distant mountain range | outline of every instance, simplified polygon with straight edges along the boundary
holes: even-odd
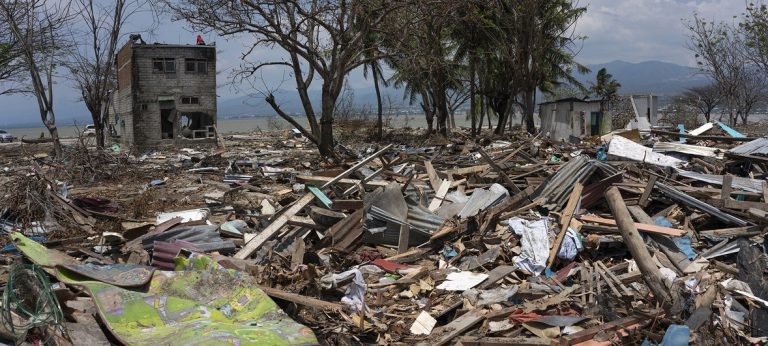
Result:
[[[597,71],[602,68],[606,68],[608,73],[612,74],[614,79],[621,83],[620,94],[631,94],[640,93],[644,94],[651,93],[663,97],[667,97],[682,93],[689,88],[710,84],[710,79],[696,68],[658,61],[649,61],[638,63],[631,63],[617,60],[612,62],[602,64],[588,65],[592,72],[577,78],[588,87],[594,82]]]
[[[588,65],[592,73],[576,76],[587,87],[594,81],[596,72],[604,66],[622,86],[620,90],[621,94],[638,93],[644,94],[651,93],[660,96],[661,102],[692,87],[708,84],[710,80],[695,68],[657,61],[650,61],[638,63],[632,63],[621,61],[614,61],[609,63]],[[21,96],[2,96],[0,101],[3,105],[0,127],[40,127],[39,119],[34,98]],[[264,100],[264,96],[259,94],[218,99],[218,113],[220,118],[227,118],[249,116],[272,116],[276,114]],[[70,125],[75,121],[80,124],[90,123],[90,117],[74,91],[57,85],[57,92],[61,92],[57,97],[56,109],[57,115],[57,123],[62,126]],[[369,109],[374,113],[376,108],[376,99],[373,85],[352,90],[353,107],[357,109]],[[274,92],[275,98],[285,112],[291,114],[304,114],[296,91],[282,89]],[[390,108],[401,110],[408,107],[408,101],[403,99],[403,90],[392,88],[382,88],[385,111]],[[321,96],[320,90],[312,90],[309,95],[318,115]],[[357,81],[355,85],[365,85],[366,81]]]
[[[604,66],[622,86],[620,90],[621,94],[654,94],[659,96],[663,101],[683,92],[687,89],[708,84],[711,81],[696,68],[658,61],[649,61],[638,63],[633,63],[617,60],[610,63],[586,65],[591,69],[591,73],[576,76],[578,80],[588,87],[594,82],[597,71]],[[255,95],[238,97],[219,101],[218,110],[220,116],[225,117],[244,115],[268,116],[276,114],[264,100],[264,95]],[[295,90],[279,90],[274,92],[275,98],[286,113],[304,113]],[[353,90],[352,96],[356,108],[370,107],[375,110],[376,100],[373,85],[369,88],[362,88]],[[385,100],[385,110],[390,105],[395,108],[407,107],[408,103],[403,97],[403,91],[395,88],[384,88],[382,92]],[[310,97],[317,110],[321,97],[320,90],[310,91]]]

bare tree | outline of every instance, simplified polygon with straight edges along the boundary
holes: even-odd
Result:
[[[185,20],[198,29],[215,31],[223,36],[245,34],[254,35],[255,43],[242,57],[245,61],[257,47],[277,48],[286,54],[286,58],[277,60],[246,63],[242,77],[247,78],[266,66],[286,66],[292,73],[301,102],[309,124],[308,130],[301,126],[282,110],[272,94],[268,94],[266,100],[277,114],[295,126],[308,138],[318,146],[321,155],[330,157],[334,155],[333,131],[334,109],[345,82],[345,77],[354,69],[383,57],[371,40],[379,35],[369,35],[370,31],[376,30],[397,1],[311,0],[307,1],[289,0],[240,1],[222,0],[162,0],[176,18]],[[319,124],[307,90],[318,75],[322,81],[322,95]]]
[[[719,87],[715,84],[710,84],[705,86],[690,88],[682,94],[682,102],[688,105],[696,107],[703,115],[708,123],[711,121],[711,113],[722,101],[723,97]]]
[[[91,116],[96,132],[97,148],[103,148],[105,144],[105,126],[107,122],[109,104],[111,93],[115,87],[114,59],[121,35],[122,28],[128,18],[135,13],[145,5],[146,0],[78,0],[74,1],[76,13],[80,20],[81,25],[73,26],[72,35],[74,44],[65,63],[71,77],[80,91],[83,100]]]
[[[709,22],[694,14],[693,21],[686,23],[689,30],[689,49],[694,52],[700,69],[714,80],[719,88],[729,116],[729,125],[735,125],[738,118],[738,105],[739,91],[750,72],[748,68],[749,62],[743,50],[744,44],[741,33],[734,26],[724,23]]]
[[[749,70],[752,73],[746,73],[741,80],[736,89],[735,97],[736,115],[741,119],[743,124],[747,125],[748,118],[755,106],[765,101],[768,93],[768,80],[766,80],[766,76],[753,67]]]
[[[19,48],[19,42],[15,37],[11,31],[7,21],[0,19],[0,96],[7,94],[29,92],[29,89],[23,83],[27,72],[24,68],[23,59],[23,53]]]
[[[55,119],[53,94],[54,74],[59,58],[60,51],[67,46],[62,30],[70,20],[69,2],[63,1],[31,0],[9,0],[0,2],[0,17],[6,21],[14,38],[18,41],[19,47],[23,55],[22,63],[29,74],[33,92],[36,98],[42,122],[48,130],[53,140],[54,154],[59,157],[63,154]]]

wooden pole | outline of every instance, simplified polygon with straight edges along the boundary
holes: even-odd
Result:
[[[660,271],[656,266],[641,237],[625,204],[619,191],[616,187],[611,187],[605,194],[606,199],[617,223],[617,225],[627,247],[643,275],[643,277],[656,299],[669,314],[673,305],[672,296],[668,291],[663,281]]]
[[[561,246],[569,226],[573,217],[573,215],[580,199],[583,189],[583,185],[577,182],[572,191],[566,206],[563,210],[560,220],[560,231],[557,236],[554,244],[550,251],[547,262],[546,261],[548,267],[552,265]]]

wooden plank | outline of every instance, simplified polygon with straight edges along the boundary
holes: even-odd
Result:
[[[576,183],[567,203],[560,218],[560,230],[553,246],[550,250],[549,256],[547,262],[547,267],[551,266],[564,239],[565,235],[581,196],[583,185],[580,183]]]
[[[311,218],[293,215],[289,217],[287,224],[294,226],[296,226],[320,230],[324,230],[328,228],[316,224]]]
[[[400,230],[398,242],[398,254],[402,254],[407,252],[409,245],[410,232],[410,228],[408,224],[400,224]]]
[[[430,240],[436,240],[445,236],[449,234],[451,234],[457,231],[456,227],[450,226],[444,226],[439,229],[430,236]]]
[[[732,186],[733,176],[729,175],[724,175],[722,181],[721,198],[724,208],[730,208],[730,204],[729,201],[731,201],[730,195],[732,190]]]
[[[714,206],[718,208],[724,208],[736,210],[748,210],[752,208],[760,210],[768,211],[768,203],[761,202],[745,201],[740,201],[732,199],[725,200],[721,199],[704,199],[705,202]]]
[[[259,286],[257,287],[271,297],[289,301],[301,305],[314,308],[338,311],[342,311],[342,305],[313,298],[273,288]]]
[[[627,288],[617,276],[602,263],[603,262],[597,261],[599,262],[595,262],[597,266],[602,268],[604,274],[606,274],[608,278],[616,283],[622,291],[622,295],[630,297],[633,296],[632,292]]]
[[[478,153],[480,153],[482,157],[488,164],[491,168],[499,174],[506,185],[510,188],[513,193],[519,193],[521,191],[509,177],[493,160],[481,147],[477,147]]]
[[[363,200],[334,200],[331,205],[331,209],[336,210],[356,210],[361,209],[365,206]]]
[[[431,186],[434,191],[438,191],[441,186],[441,180],[433,166],[431,161],[424,161],[425,168],[428,176],[429,181]]]
[[[459,168],[447,171],[446,173],[456,175],[466,175],[474,173],[480,173],[484,172],[490,168],[490,166],[486,164],[485,165],[481,165],[461,168]]]
[[[236,253],[234,257],[240,259],[246,259],[254,252],[260,248],[263,244],[279,232],[279,230],[289,222],[290,218],[294,216],[314,200],[315,196],[311,193],[306,193],[301,199],[296,202],[287,210],[279,216],[268,226],[252,239],[246,243],[244,247],[240,251]]]
[[[505,346],[509,345],[524,346],[546,346],[551,345],[551,341],[547,339],[535,337],[483,337],[465,336],[459,338],[459,344],[467,346]]]
[[[462,334],[486,318],[483,310],[479,309],[469,311],[446,325],[432,330],[435,337],[433,341],[428,343],[435,346],[445,345],[458,336]]]
[[[713,230],[699,231],[698,234],[703,235],[717,237],[733,237],[750,236],[757,235],[761,233],[761,227],[757,226],[745,226],[747,227],[742,227],[719,229]]]
[[[598,333],[602,331],[611,331],[643,322],[646,319],[634,316],[631,316],[605,323],[600,324],[590,328],[568,335],[561,336],[559,343],[561,345],[572,345],[590,340]]]
[[[768,204],[768,182],[764,181],[762,183],[762,187],[763,201]]]
[[[634,226],[639,230],[646,232],[659,234],[663,234],[673,236],[681,236],[685,234],[685,231],[677,229],[647,224],[639,223],[634,223]],[[616,222],[615,220],[607,219],[591,215],[585,215],[580,217],[580,221],[585,222],[596,223],[598,224],[612,226],[617,226]]]
[[[657,175],[651,175],[651,176],[638,202],[639,205],[643,207],[647,207],[649,198],[652,191],[655,185],[657,179]]]
[[[305,186],[309,192],[310,192],[315,195],[315,196],[326,208],[330,208],[332,202],[329,197],[318,188],[314,186],[310,185]]]
[[[362,167],[369,162],[373,160],[392,148],[394,144],[389,144],[377,152],[367,157],[360,161],[356,164],[340,174],[325,183],[320,189],[324,189],[329,187],[344,178],[350,175]]]
[[[435,212],[441,205],[451,185],[451,182],[447,180],[443,180],[437,192],[435,198],[431,202],[428,208],[430,211]]]
[[[353,179],[345,179],[337,180],[337,184],[348,185],[356,185],[362,183],[364,187],[370,188],[383,187],[387,186],[391,182],[374,180],[363,183],[361,180]],[[306,183],[323,184],[330,182],[334,178],[319,176],[297,175],[296,178],[298,181]]]

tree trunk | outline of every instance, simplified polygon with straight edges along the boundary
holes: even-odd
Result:
[[[503,134],[507,118],[506,112],[508,100],[503,98],[502,100],[498,100],[491,105],[491,109],[497,114],[498,119],[496,129],[494,130],[494,134],[499,135]]]
[[[479,98],[479,103],[480,109],[479,120],[477,126],[477,135],[481,135],[482,131],[482,129],[486,111],[485,106],[485,97],[481,95]]]
[[[477,134],[475,129],[476,123],[476,111],[475,88],[475,68],[474,57],[471,57],[469,62],[470,72],[470,108],[471,134],[472,138],[475,138]]]
[[[447,138],[448,134],[448,112],[447,99],[446,95],[445,90],[441,88],[437,94],[437,100],[436,108],[438,120],[438,129],[441,135]]]
[[[53,144],[55,157],[61,159],[63,154],[63,151],[59,136],[57,127],[56,127],[55,123],[51,123],[44,121],[45,125],[49,132],[53,141]]]
[[[325,85],[324,84],[322,94],[322,112],[320,120],[320,132],[318,150],[323,157],[335,157],[333,138],[333,116],[336,100],[332,91],[327,90],[331,88]]]
[[[380,142],[383,137],[383,108],[381,95],[379,83],[379,75],[378,77],[376,62],[372,62],[371,65],[371,70],[373,75],[374,85],[376,95],[377,103],[377,138]]]
[[[97,148],[102,150],[105,146],[105,134],[104,127],[102,126],[96,126],[96,140]]]
[[[486,99],[485,103],[486,101],[485,107],[487,120],[488,126],[488,130],[491,131],[493,130],[491,119],[491,110],[489,105],[489,101]]]
[[[535,89],[533,90],[529,90],[524,92],[524,110],[523,115],[525,123],[526,131],[531,134],[535,133],[534,113],[535,103]]]
[[[96,135],[96,144],[98,149],[102,149],[105,147],[104,132],[104,122],[101,116],[101,110],[91,111],[92,120],[95,127]]]
[[[427,124],[427,135],[431,135],[433,132],[433,127],[434,115],[433,111],[432,102],[429,93],[426,91],[421,91],[421,99],[422,97],[421,106],[423,111],[424,111]]]

